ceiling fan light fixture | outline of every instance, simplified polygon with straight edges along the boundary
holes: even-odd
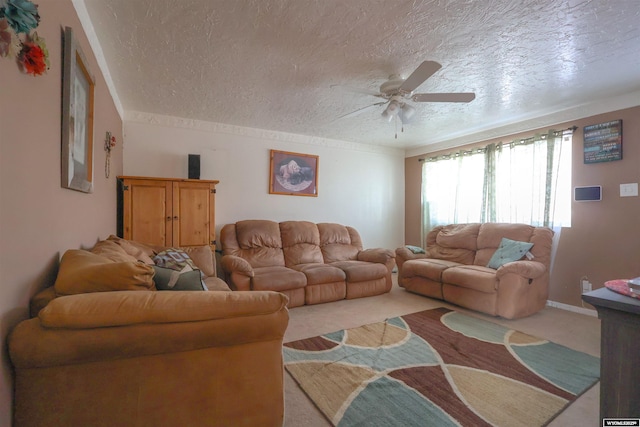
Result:
[[[393,119],[394,118],[394,114],[391,114],[388,110],[388,108],[381,113],[381,114],[384,120],[390,123]]]
[[[401,108],[401,117],[403,122],[406,122],[410,120],[414,115],[416,111],[414,107],[410,105],[405,103]]]
[[[396,100],[391,100],[388,105],[382,113],[383,118],[388,121],[391,122],[392,119],[397,116],[399,111],[400,111],[400,103]]]

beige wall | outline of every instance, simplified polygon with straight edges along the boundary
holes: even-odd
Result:
[[[582,276],[587,276],[595,288],[602,287],[605,281],[618,278],[640,277],[640,197],[619,197],[619,184],[640,182],[640,106],[555,125],[553,129],[564,129],[574,125],[579,127],[573,138],[572,186],[602,185],[603,198],[602,202],[572,202],[572,227],[562,229],[550,283],[550,300],[571,305],[581,306],[579,281]],[[583,164],[583,126],[623,119],[623,160],[605,163]],[[405,244],[420,245],[420,207],[421,163],[417,160],[425,155],[405,158],[405,199],[406,203],[405,218]],[[508,141],[533,134],[546,128],[524,134],[484,141],[473,145],[483,146],[493,142]]]
[[[227,126],[221,132],[214,124],[202,122],[181,127],[168,117],[143,115],[145,119],[136,121],[125,118],[125,147],[124,172],[128,175],[187,178],[187,154],[192,153],[201,155],[201,178],[218,180],[216,199],[216,226],[218,233],[223,225],[246,219],[267,219],[276,221],[301,220],[316,222],[334,222],[354,226],[359,232],[366,247],[382,247],[393,249],[403,244],[404,222],[404,151],[400,149],[326,140],[300,135]],[[319,156],[317,197],[301,197],[268,193],[270,149],[315,155]]]
[[[2,343],[0,381],[0,426],[11,425],[12,381],[5,340],[7,334],[17,322],[27,317],[28,299],[38,290],[53,283],[60,255],[67,249],[92,246],[97,239],[106,237],[116,229],[116,191],[115,176],[122,172],[122,123],[70,0],[39,0],[40,24],[37,33],[46,40],[50,56],[51,69],[43,76],[34,77],[21,73],[13,59],[0,58],[0,181],[0,328]],[[65,26],[72,27],[96,80],[95,108],[94,193],[88,194],[60,188],[62,31]],[[105,179],[103,142],[106,131],[112,131],[119,143],[113,152],[111,178]]]

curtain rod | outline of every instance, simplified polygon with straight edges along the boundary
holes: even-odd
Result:
[[[575,125],[573,126],[556,132],[562,132],[569,131],[574,132],[579,128]],[[535,137],[528,137],[530,138],[524,138],[518,141],[523,142],[535,139]],[[419,162],[423,162],[428,159],[424,158],[419,158],[418,160]],[[441,156],[446,156],[451,154],[444,154]],[[479,148],[479,150],[486,148],[486,147],[482,148]],[[468,150],[471,151],[475,149],[473,149]]]

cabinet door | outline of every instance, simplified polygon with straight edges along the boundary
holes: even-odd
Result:
[[[173,219],[172,190],[171,182],[166,181],[126,179],[122,182],[124,186],[123,197],[123,238],[147,244],[162,246],[172,246],[171,236]]]
[[[211,245],[214,250],[215,235],[214,202],[215,185],[210,183],[185,181],[185,182],[173,182],[173,245],[182,247],[189,246]]]

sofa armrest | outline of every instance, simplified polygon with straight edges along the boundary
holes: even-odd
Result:
[[[228,274],[235,273],[243,275],[250,277],[254,277],[254,271],[249,262],[242,258],[234,255],[224,255],[221,260],[222,267]]]
[[[535,279],[541,276],[545,273],[546,269],[545,265],[539,262],[535,261],[521,260],[523,261],[517,261],[506,263],[496,270],[496,278],[499,279],[503,276],[510,273],[515,274],[531,279]]]
[[[392,270],[395,264],[395,258],[394,254],[391,250],[380,248],[371,248],[373,249],[368,249],[358,252],[357,257],[359,261],[371,262],[385,264],[390,271]]]
[[[46,307],[49,302],[50,302],[57,297],[54,286],[50,286],[40,291],[33,296],[30,301],[29,310],[29,317],[31,318],[36,317],[41,310]]]
[[[228,292],[165,291],[159,292],[137,291],[116,291],[82,294],[60,297],[53,300],[35,318],[21,322],[12,332],[9,338],[10,359],[16,368],[34,368],[111,360],[198,350],[213,347],[226,347],[270,340],[282,340],[288,323],[287,297],[279,293],[267,291]]]
[[[427,258],[427,255],[424,253],[414,253],[409,249],[405,247],[401,247],[396,249],[396,262],[398,265],[399,270],[405,261],[416,259],[420,259]]]

